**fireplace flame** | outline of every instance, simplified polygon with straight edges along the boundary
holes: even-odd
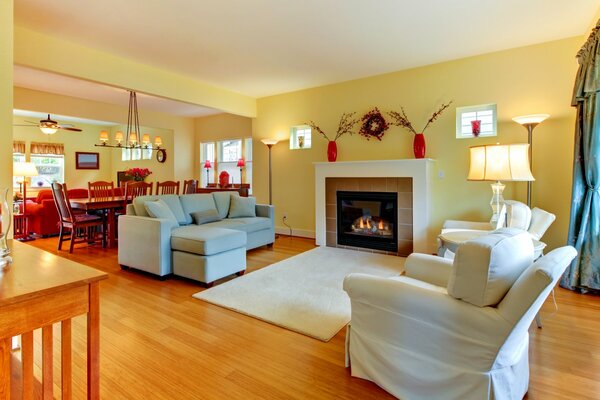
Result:
[[[371,226],[370,221],[368,218],[366,221],[367,225],[367,229],[371,229]]]
[[[385,229],[384,228],[383,222],[384,221],[380,220],[378,225],[378,229],[381,230]]]
[[[360,220],[359,227],[362,229],[364,229],[364,225],[363,220],[361,217]]]

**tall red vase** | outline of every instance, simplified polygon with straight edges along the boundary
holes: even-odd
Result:
[[[335,162],[337,158],[337,146],[336,141],[329,141],[328,144],[327,151],[328,161],[331,162]]]
[[[415,134],[413,142],[413,149],[415,158],[419,159],[424,158],[425,158],[426,149],[426,145],[425,138],[423,133],[418,133],[420,134]]]

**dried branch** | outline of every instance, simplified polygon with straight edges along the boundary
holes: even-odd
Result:
[[[351,135],[353,134],[352,129],[358,122],[358,119],[351,119],[355,115],[355,111],[350,113],[343,113],[340,119],[337,132],[334,140],[335,142],[338,138],[347,133]]]
[[[423,129],[422,132],[424,132],[426,128],[440,116],[446,108],[447,109],[452,103],[452,101],[448,102],[450,103],[444,104],[435,112],[432,115]]]
[[[321,134],[326,140],[330,141],[329,137],[322,131],[320,127],[315,124],[314,121],[311,120],[310,122],[306,123],[305,124],[309,126],[314,130]]]
[[[394,121],[390,122],[394,125],[408,129],[408,130],[414,134],[417,134],[411,123],[408,119],[404,110],[402,106],[401,108],[401,113],[394,111],[388,112],[388,114]]]

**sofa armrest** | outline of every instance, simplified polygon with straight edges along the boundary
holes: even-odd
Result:
[[[409,255],[405,263],[405,276],[418,280],[442,287],[446,288],[452,269],[453,260],[451,260],[436,256],[425,254],[414,253]]]
[[[119,264],[153,273],[160,276],[166,275],[172,273],[171,258],[171,230],[177,226],[174,222],[167,219],[154,218],[138,216],[124,215],[120,215],[118,222],[118,233],[119,237],[118,256]]]
[[[442,229],[442,233],[447,230],[447,231],[456,230],[475,230],[490,231],[495,228],[488,222],[476,222],[468,221],[450,220],[446,220],[443,225]]]
[[[256,206],[256,216],[269,218],[274,221],[275,215],[274,206],[270,205],[258,204]]]

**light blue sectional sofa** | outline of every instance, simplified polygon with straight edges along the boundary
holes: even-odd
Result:
[[[118,237],[119,243],[118,256],[119,264],[123,267],[129,267],[152,273],[162,277],[172,273],[202,282],[209,286],[216,280],[235,273],[242,275],[246,268],[246,250],[265,245],[272,245],[275,239],[274,222],[274,207],[269,205],[255,205],[255,198],[240,198],[238,192],[214,192],[204,194],[140,196],[127,206],[126,215],[119,216],[118,227]],[[169,214],[165,219],[164,213]]]

